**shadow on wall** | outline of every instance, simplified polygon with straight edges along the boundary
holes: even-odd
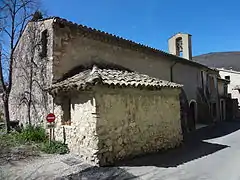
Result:
[[[72,69],[65,73],[57,82],[64,80],[77,74],[80,72],[94,68],[93,67],[93,65],[95,65],[99,68],[102,69],[113,69],[117,70],[126,71],[132,72],[133,71],[120,65],[108,62],[102,59],[96,59],[94,60],[89,61],[91,62],[87,62]]]
[[[213,119],[210,112],[209,107],[210,109],[209,105],[210,101],[209,103],[209,97],[204,93],[204,89],[202,88],[198,88],[197,91],[197,99],[198,113],[197,120],[198,118],[198,123],[209,124],[213,122]],[[205,113],[202,113],[203,112]]]
[[[114,167],[91,167],[75,174],[70,175],[64,178],[66,179],[77,180],[81,179],[88,180],[92,180],[96,179],[107,180],[128,179],[136,179],[137,177],[129,173],[125,170],[120,168]]]
[[[240,122],[224,122],[219,124],[206,127],[196,131],[188,134],[188,135],[185,139],[185,141],[181,147],[163,152],[156,153],[134,158],[132,159],[117,162],[115,165],[120,166],[147,166],[168,167],[175,167],[181,164],[186,163],[199,158],[209,155],[226,148],[230,146],[209,143],[207,142],[203,142],[203,140],[224,136],[234,132],[240,129]]]

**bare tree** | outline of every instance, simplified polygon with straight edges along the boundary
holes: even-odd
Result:
[[[1,53],[0,55],[1,59],[0,68],[0,82],[2,86],[3,90],[3,94],[2,98],[3,102],[5,119],[6,129],[8,133],[10,130],[10,124],[9,103],[9,97],[11,92],[12,86],[12,76],[13,66],[15,58],[14,53],[20,39],[24,31],[24,29],[27,23],[32,17],[34,13],[38,10],[39,6],[39,0],[1,0],[0,3],[0,36],[1,50],[0,48]]]

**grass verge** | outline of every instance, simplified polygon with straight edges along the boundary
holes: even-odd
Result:
[[[37,152],[33,154],[36,154],[41,151],[50,154],[64,154],[69,152],[67,145],[62,143],[63,142],[55,141],[51,141],[51,143],[49,143],[47,134],[46,133],[44,128],[39,126],[27,126],[19,132],[12,132],[7,134],[5,133],[1,130],[0,137],[0,158],[10,159],[10,161],[12,157],[16,157],[16,154],[26,154],[26,157],[27,156],[26,152],[30,152],[27,154],[31,154],[33,155],[32,151]]]

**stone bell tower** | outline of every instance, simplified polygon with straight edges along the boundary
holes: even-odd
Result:
[[[168,40],[169,52],[171,54],[182,57],[183,58],[190,60],[192,60],[192,49],[191,36],[190,34],[182,33],[177,33]]]

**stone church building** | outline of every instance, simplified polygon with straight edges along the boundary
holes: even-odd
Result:
[[[191,35],[179,33],[169,39],[169,53],[164,52],[117,36],[81,25],[76,24],[58,17],[53,17],[33,22],[29,22],[17,46],[15,53],[16,58],[13,71],[13,85],[10,100],[11,119],[20,121],[20,123],[44,124],[46,115],[51,112],[55,113],[57,117],[56,122],[55,139],[65,141],[73,152],[81,153],[90,161],[101,164],[107,164],[124,157],[174,147],[180,144],[182,140],[182,131],[187,132],[195,129],[198,124],[206,124],[226,119],[225,115],[227,92],[221,90],[228,85],[229,81],[220,77],[218,70],[210,68],[192,60],[191,41]],[[29,113],[31,118],[28,123]]]

